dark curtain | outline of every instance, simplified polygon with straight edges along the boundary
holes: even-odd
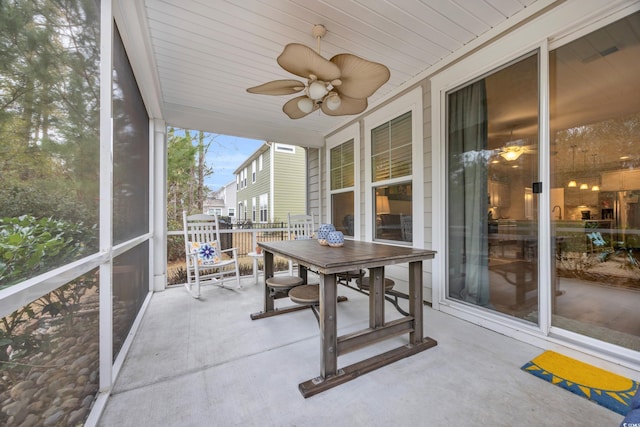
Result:
[[[487,148],[487,104],[485,82],[481,80],[448,95],[448,161],[449,183],[448,189],[449,289],[449,297],[484,306],[489,305],[488,246],[487,238],[488,232],[488,191],[487,176],[489,152]]]

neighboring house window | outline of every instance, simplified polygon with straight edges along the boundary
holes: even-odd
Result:
[[[330,149],[329,161],[330,175],[330,186],[332,222],[338,231],[342,231],[344,235],[354,237],[354,225],[355,221],[354,208],[355,164],[354,138]]]
[[[235,208],[228,208],[228,216],[232,218],[235,217]]]
[[[276,143],[275,146],[275,151],[277,152],[281,152],[286,153],[295,154],[295,146],[286,144],[282,144]]]
[[[240,188],[240,176],[238,175],[236,175],[236,190],[239,190]]]
[[[247,178],[248,172],[247,168],[244,168],[243,173],[243,188],[246,188],[247,186]]]
[[[260,222],[267,222],[268,220],[268,194],[263,194],[261,195],[260,196],[260,203],[259,207],[260,211]]]
[[[262,171],[263,169],[263,154],[260,154],[259,159],[259,171]]]
[[[256,160],[253,160],[252,163],[252,183],[255,183],[256,181]]]
[[[222,209],[220,208],[209,208],[208,211],[208,215],[216,215],[221,216],[222,214]]]
[[[256,199],[254,196],[252,199],[252,221],[255,222],[256,222],[256,218],[257,204]]]

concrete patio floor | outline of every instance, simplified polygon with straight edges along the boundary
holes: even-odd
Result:
[[[261,310],[263,290],[246,277],[239,291],[205,286],[200,300],[192,299],[183,287],[174,287],[153,296],[100,421],[99,426],[380,426],[403,425],[442,426],[618,426],[623,417],[603,407],[521,371],[522,365],[543,351],[538,348],[512,339],[424,306],[425,334],[439,341],[436,347],[374,371],[347,383],[306,399],[298,392],[298,384],[319,375],[319,357],[318,324],[310,310],[252,321],[248,315]],[[341,286],[339,294],[347,296],[350,301],[338,304],[339,334],[364,328],[368,323],[368,301],[366,296]],[[402,336],[338,358],[340,367],[380,352],[405,344],[408,337]],[[395,309],[387,303],[387,319],[398,317]],[[291,303],[278,300],[279,306]]]

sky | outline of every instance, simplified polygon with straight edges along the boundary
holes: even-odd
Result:
[[[234,171],[252,154],[264,143],[264,141],[217,134],[206,134],[210,138],[214,138],[205,157],[205,162],[209,167],[213,169],[213,174],[205,178],[205,185],[214,192],[231,181],[235,181]]]

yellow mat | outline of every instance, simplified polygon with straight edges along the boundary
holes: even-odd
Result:
[[[595,402],[622,415],[626,415],[630,408],[630,401],[640,386],[639,382],[621,376],[552,351],[546,351],[523,366],[523,370],[549,382]]]

